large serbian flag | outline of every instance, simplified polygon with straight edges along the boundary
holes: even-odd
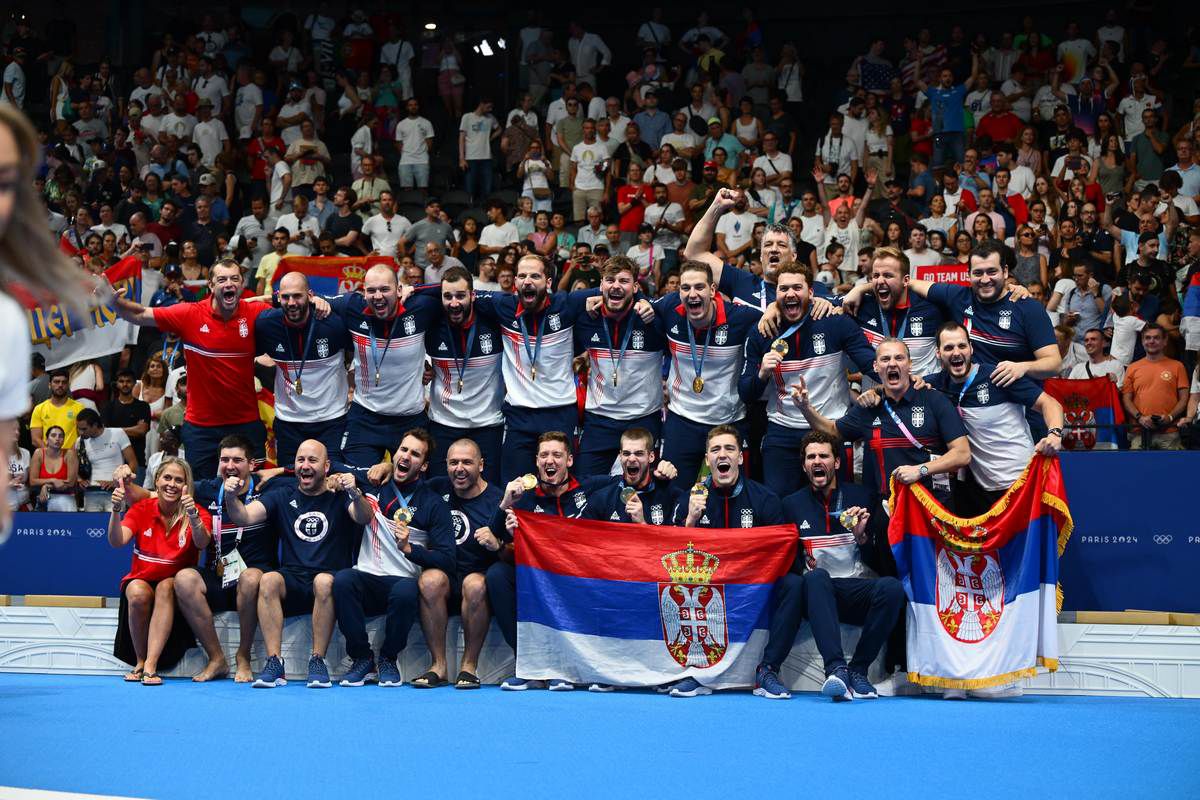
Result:
[[[272,279],[272,289],[278,289],[279,282],[283,276],[291,272],[301,272],[307,275],[310,289],[317,295],[334,296],[360,290],[366,271],[376,264],[386,264],[395,271],[396,263],[391,257],[378,255],[360,257],[285,256],[279,263]]]
[[[945,688],[974,689],[1005,685],[1036,674],[1037,665],[1055,671],[1058,663],[1057,618],[1058,559],[1073,529],[1058,459],[1035,455],[1018,481],[987,513],[969,520],[950,515],[922,486],[893,483],[889,540],[908,599],[907,624],[907,656],[910,682]]]
[[[1105,449],[1113,450],[1118,449],[1118,435],[1117,426],[1125,421],[1116,384],[1107,375],[1087,379],[1050,378],[1045,381],[1044,391],[1059,401],[1064,409],[1064,448],[1076,450]]]
[[[630,687],[656,686],[691,676],[710,688],[750,687],[766,641],[772,584],[792,565],[797,539],[794,525],[741,529],[705,529],[586,521],[517,511],[516,555],[518,600],[517,676],[528,679],[563,679],[577,683],[597,682]]]

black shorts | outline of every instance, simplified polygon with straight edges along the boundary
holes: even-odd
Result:
[[[460,616],[463,602],[463,593],[462,588],[466,578],[473,574],[483,575],[483,572],[471,572],[463,574],[458,574],[450,578],[450,591],[447,597],[448,616]]]
[[[282,610],[285,617],[298,616],[312,613],[315,599],[314,580],[317,575],[332,573],[299,569],[280,568],[278,572],[282,575],[286,594],[282,604]]]
[[[210,609],[213,614],[237,610],[237,583],[233,584],[226,588],[222,587],[222,579],[218,577],[214,569],[206,567],[198,571],[205,584],[206,599]]]

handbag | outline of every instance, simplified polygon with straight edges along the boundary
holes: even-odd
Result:
[[[450,82],[452,86],[460,86],[466,83],[466,78],[461,72],[455,71],[450,74]]]

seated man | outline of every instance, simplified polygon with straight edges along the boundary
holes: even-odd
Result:
[[[513,560],[513,533],[517,525],[514,509],[579,519],[587,504],[586,493],[581,485],[571,474],[573,459],[567,434],[557,431],[547,431],[538,438],[535,459],[537,473],[518,477],[509,482],[489,528],[499,535],[504,544],[498,561],[489,567],[486,574],[488,596],[494,615],[506,641],[515,653],[517,648],[516,572]],[[513,675],[501,683],[501,689],[513,691],[547,687],[543,681],[522,679]],[[564,680],[551,680],[548,687],[552,691],[571,691],[575,686]]]
[[[423,428],[407,430],[394,452],[392,478],[371,496],[372,514],[363,535],[354,567],[340,570],[334,577],[333,594],[337,623],[346,640],[346,651],[354,662],[339,684],[348,687],[362,686],[373,673],[380,687],[395,687],[403,683],[396,663],[417,614],[419,587],[428,580],[444,580],[455,572],[453,532],[449,507],[422,479],[434,441]],[[370,647],[366,629],[367,616],[386,615],[383,640],[377,664]],[[446,683],[434,673],[427,672],[412,682],[415,687],[426,688]]]
[[[281,657],[283,618],[312,612],[313,651],[308,665],[308,688],[328,688],[332,686],[324,658],[334,627],[333,591],[334,573],[350,565],[352,545],[358,534],[357,528],[370,521],[374,511],[349,474],[338,475],[339,488],[331,492],[325,484],[329,466],[326,447],[316,440],[306,440],[298,446],[295,464],[295,482],[280,486],[245,505],[239,495],[244,480],[236,475],[225,480],[224,509],[233,525],[250,526],[268,522],[281,533],[282,546],[279,570],[265,573],[259,582],[258,615],[268,657],[263,671],[253,685],[256,689],[286,686],[285,666]]]
[[[890,635],[904,606],[904,589],[895,577],[881,577],[881,553],[875,542],[886,548],[886,533],[870,510],[878,507],[878,497],[859,485],[838,481],[842,440],[826,433],[812,430],[801,441],[802,464],[809,485],[783,499],[784,516],[796,525],[801,541],[792,570],[775,584],[769,642],[756,675],[755,695],[771,699],[788,699],[791,695],[776,674],[794,642],[803,615],[809,618],[815,643],[823,659],[826,678],[821,693],[837,701],[878,697],[866,673]],[[853,658],[847,663],[843,652],[839,621],[863,627]]]
[[[779,498],[765,486],[742,475],[743,457],[738,430],[731,425],[717,425],[708,432],[705,444],[705,459],[711,475],[692,486],[687,497],[679,496],[675,509],[674,524],[686,527],[729,528],[747,528],[783,524],[785,520]],[[691,676],[659,691],[668,691],[672,697],[692,697],[711,694],[712,690]]]
[[[619,441],[619,458],[622,468],[620,479],[610,479],[589,493],[587,505],[581,516],[585,519],[657,525],[671,524],[676,495],[670,483],[675,477],[674,467],[668,462],[655,463],[657,458],[653,435],[647,429],[635,427],[622,432]]]

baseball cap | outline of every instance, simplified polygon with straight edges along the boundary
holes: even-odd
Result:
[[[211,99],[207,97],[203,97],[199,99],[197,104],[197,108],[209,107],[209,108],[213,107],[213,103]]]
[[[707,124],[710,126],[714,124],[718,125],[722,125],[722,120],[718,117],[715,116],[708,119]]]
[[[169,278],[176,277],[181,278],[183,275],[181,265],[172,263],[164,266],[162,272],[165,277]]]
[[[288,87],[289,91],[295,89],[303,89],[303,87],[298,81],[292,80]]]
[[[199,185],[204,186],[215,185],[217,182],[216,178],[213,174],[205,172],[199,176]]]
[[[719,168],[715,161],[705,161],[703,167],[706,170],[710,169],[715,170]]]

